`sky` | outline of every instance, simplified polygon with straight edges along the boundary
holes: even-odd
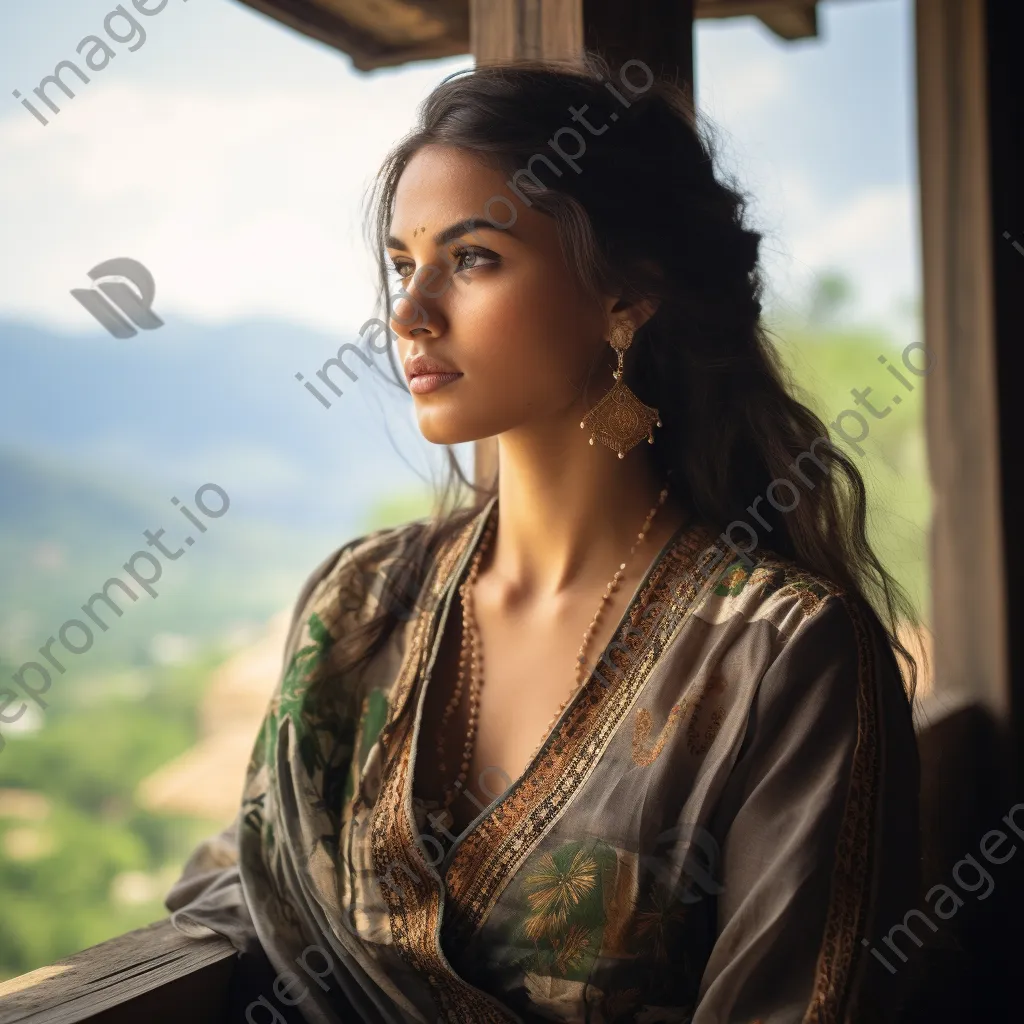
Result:
[[[372,265],[361,231],[363,195],[383,155],[414,123],[417,105],[443,76],[472,64],[468,56],[364,73],[353,71],[346,56],[287,29],[235,0],[174,0],[141,23],[147,36],[141,44],[122,19],[112,26],[127,42],[109,42],[116,56],[53,115],[45,127],[21,106],[13,91],[27,97],[60,60],[72,59],[85,36],[101,34],[113,0],[5,0],[0,21],[0,316],[68,332],[95,332],[97,325],[68,292],[88,285],[87,271],[101,261],[123,255],[141,261],[156,278],[155,311],[203,323],[224,323],[265,315],[335,333],[353,331],[373,314]],[[910,0],[831,0],[821,4],[819,39],[782,43],[753,18],[702,21],[696,34],[697,103],[718,127],[723,166],[751,197],[750,213],[765,236],[763,250],[771,297],[795,309],[816,271],[839,269],[856,284],[855,317],[899,330],[907,303],[919,293]]]

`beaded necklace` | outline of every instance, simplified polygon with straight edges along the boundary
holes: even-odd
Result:
[[[441,808],[442,826],[446,827],[452,820],[449,809],[457,793],[464,788],[474,750],[479,714],[480,694],[484,680],[482,644],[473,610],[473,593],[483,556],[494,535],[497,517],[492,517],[472,561],[466,578],[459,590],[463,614],[463,626],[458,673],[455,687],[441,717],[437,747],[439,773],[442,778],[448,774],[444,740],[447,723],[458,706],[468,678],[469,719],[457,778],[445,791]],[[656,503],[649,511],[626,560],[621,563],[603,593],[598,607],[585,633],[576,659],[574,687],[555,713],[527,763],[532,762],[559,717],[589,677],[586,671],[586,651],[607,604],[617,591],[630,559],[646,537],[657,513],[667,498],[668,488],[663,488]]]

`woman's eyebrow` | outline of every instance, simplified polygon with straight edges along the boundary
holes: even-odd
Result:
[[[478,230],[501,231],[514,236],[510,229],[499,227],[487,218],[471,217],[454,223],[435,234],[432,242],[437,246],[441,246],[465,234],[470,234]],[[408,250],[405,242],[393,235],[389,235],[385,243],[387,248]]]

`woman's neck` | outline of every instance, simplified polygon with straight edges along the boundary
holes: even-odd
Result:
[[[646,443],[639,444],[622,459],[604,446],[589,446],[585,437],[570,436],[560,443],[548,435],[542,438],[499,436],[498,528],[487,563],[489,573],[497,576],[523,597],[553,596],[579,582],[609,577],[626,558],[665,482],[658,477]],[[656,515],[643,545],[637,551],[634,560],[646,566],[682,520],[683,512],[669,497]]]

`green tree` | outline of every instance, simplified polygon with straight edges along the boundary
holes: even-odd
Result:
[[[836,270],[828,270],[817,273],[809,289],[807,301],[807,318],[810,323],[816,325],[832,324],[837,320],[840,314],[851,302],[855,294],[853,284],[846,275]]]

